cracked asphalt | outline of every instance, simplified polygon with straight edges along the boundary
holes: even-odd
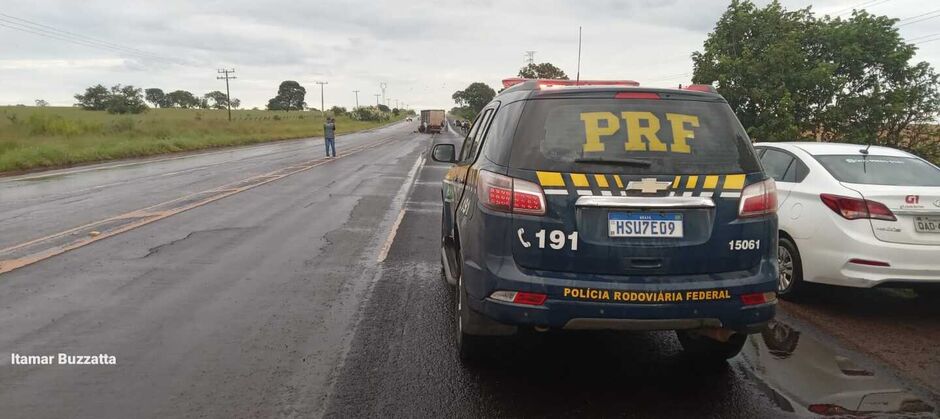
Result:
[[[784,305],[774,328],[750,338],[743,354],[718,369],[703,369],[684,358],[672,333],[528,333],[498,342],[498,358],[476,368],[459,365],[453,344],[453,291],[439,276],[440,179],[448,167],[425,160],[431,142],[460,142],[452,132],[433,137],[413,132],[417,125],[403,123],[337,139],[339,158],[0,275],[0,416],[20,418],[71,417],[575,417],[788,417],[809,415],[811,406],[842,403],[851,408],[902,406],[909,416],[935,417],[937,396],[930,385],[886,357],[865,350],[864,339],[837,334],[838,324],[849,324],[837,305]],[[0,249],[75,227],[320,158],[322,140],[309,139],[161,159],[115,163],[0,179]],[[116,365],[12,365],[11,355],[53,355],[61,352],[72,355],[105,353],[116,357]],[[344,150],[374,145],[344,156]]]

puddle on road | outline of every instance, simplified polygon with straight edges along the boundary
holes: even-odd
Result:
[[[763,333],[750,336],[741,354],[745,362],[750,368],[744,368],[744,372],[753,378],[760,389],[784,411],[806,415],[873,416],[896,415],[908,417],[933,417],[934,408],[919,397],[906,390],[891,378],[860,366],[847,357],[834,351],[827,345],[783,322],[773,321]]]

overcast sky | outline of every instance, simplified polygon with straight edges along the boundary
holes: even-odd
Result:
[[[170,90],[183,89],[200,95],[213,90],[224,90],[224,82],[216,79],[217,68],[235,68],[238,79],[232,81],[232,96],[242,99],[243,108],[264,107],[282,80],[296,80],[306,87],[309,106],[320,107],[320,91],[314,81],[325,80],[325,105],[354,106],[356,89],[361,104],[375,103],[380,82],[387,82],[386,96],[416,108],[448,108],[454,106],[450,94],[480,80],[497,90],[502,78],[514,76],[523,64],[525,50],[534,50],[536,62],[551,61],[573,77],[576,73],[578,26],[584,26],[581,72],[582,79],[635,79],[646,85],[669,86],[690,81],[692,65],[689,53],[699,49],[729,0],[625,0],[529,1],[437,0],[324,2],[320,1],[186,1],[2,0],[0,14],[0,105],[31,104],[41,98],[55,105],[72,105],[72,96],[92,84],[126,84]],[[783,0],[788,9],[812,5],[818,13],[848,14],[852,6],[871,4],[868,11],[902,19],[940,8],[920,0]],[[84,46],[48,37],[52,28],[73,33],[65,38],[89,37],[110,43],[113,48],[134,48],[130,53]],[[939,18],[902,26],[901,34],[909,40],[940,32]],[[921,43],[916,60],[940,65],[940,41]],[[47,26],[42,35],[7,28],[16,17]]]

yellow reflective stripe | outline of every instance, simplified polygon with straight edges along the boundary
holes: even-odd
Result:
[[[745,174],[737,174],[735,175],[727,175],[724,180],[723,189],[742,189],[744,185],[745,179]]]
[[[586,176],[584,174],[576,173],[572,173],[570,174],[573,184],[577,187],[588,187],[590,186]]]
[[[618,188],[622,189],[624,187],[621,179],[619,175],[614,175],[614,178]]]
[[[599,188],[605,188],[609,187],[609,185],[605,175],[599,174],[594,175],[594,176]]]
[[[696,187],[698,176],[694,175],[690,175],[687,182],[686,187],[688,189],[693,189]]]
[[[714,189],[717,185],[718,179],[719,177],[714,175],[710,175],[705,177],[703,187],[705,189]]]
[[[674,189],[678,188],[680,181],[681,176],[676,176],[672,184],[672,189]]]
[[[555,172],[547,172],[537,171],[537,176],[541,186],[546,187],[563,187],[565,186],[563,178],[561,173]]]

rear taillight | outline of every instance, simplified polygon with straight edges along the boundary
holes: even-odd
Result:
[[[478,177],[478,194],[480,202],[484,207],[494,210],[514,213],[534,215],[545,215],[545,198],[542,188],[534,183],[501,175],[487,171],[481,170]]]
[[[739,206],[739,218],[759,216],[775,213],[777,208],[777,199],[775,183],[771,177],[763,181],[749,185],[743,189]]]
[[[539,306],[543,305],[547,299],[547,294],[516,291],[496,291],[491,294],[490,298],[500,301],[509,302],[517,304]]]
[[[775,292],[765,292],[761,293],[742,294],[740,297],[742,304],[746,306],[757,305],[775,302],[777,297]]]
[[[847,220],[864,219],[876,219],[890,221],[897,221],[896,217],[890,209],[882,203],[863,199],[830,194],[821,194],[820,197],[823,203],[832,210]]]

